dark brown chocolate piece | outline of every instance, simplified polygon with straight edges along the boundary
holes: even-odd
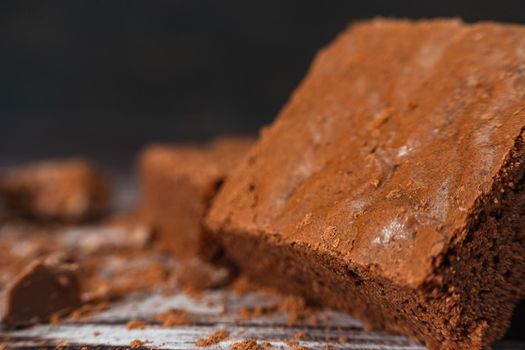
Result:
[[[516,302],[525,294],[525,204],[524,183],[525,159],[524,138],[525,116],[525,26],[485,23],[466,25],[457,20],[419,21],[415,22],[378,19],[353,25],[317,56],[307,76],[273,124],[225,182],[208,215],[207,224],[224,247],[227,256],[255,280],[327,305],[348,310],[371,326],[397,331],[423,339],[432,349],[481,349],[504,334]]]
[[[154,145],[149,147],[142,153],[139,163],[140,182],[142,194],[139,215],[154,228],[162,245],[178,257],[183,258],[194,256],[201,251],[205,254],[212,254],[213,246],[203,240],[202,220],[218,188],[227,174],[237,163],[253,143],[253,139],[243,138],[224,138],[215,141],[208,145],[203,146],[185,145]]]
[[[85,160],[77,159],[41,162],[27,165],[9,171],[0,177],[0,192],[4,194],[8,206],[16,212],[40,219],[46,219],[70,221],[77,221],[87,219],[99,215],[109,208],[111,197],[111,187],[108,179],[99,172],[95,167]]]
[[[26,268],[4,292],[4,313],[1,321],[11,327],[25,326],[38,323],[48,322],[53,315],[68,312],[80,306],[81,302],[79,288],[74,265],[58,257],[51,257],[45,260],[36,261]]]

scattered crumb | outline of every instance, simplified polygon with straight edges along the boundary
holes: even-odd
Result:
[[[275,305],[259,306],[253,308],[247,307],[240,307],[236,312],[239,317],[243,320],[248,320],[266,315],[271,314],[277,311],[278,311],[278,306],[276,303]]]
[[[138,340],[134,340],[130,342],[129,346],[132,348],[137,348],[141,347],[144,343],[142,341]]]
[[[348,338],[346,336],[342,336],[338,338],[338,343],[344,343],[348,342]]]
[[[320,315],[315,312],[319,310],[312,307],[308,306],[303,298],[296,296],[287,296],[275,304],[262,306],[258,306],[253,308],[247,307],[240,307],[235,313],[243,320],[247,320],[279,312],[285,312],[288,316],[288,326],[296,325],[305,322],[311,325],[318,325],[323,315]]]
[[[283,342],[288,345],[288,346],[292,348],[299,345],[298,341],[294,340],[292,340],[284,339]]]
[[[200,294],[202,291],[223,286],[227,283],[230,277],[230,270],[224,267],[218,267],[202,261],[198,259],[191,259],[180,264],[179,268],[176,270],[175,277],[178,285],[184,288],[184,291],[190,294]]]
[[[298,341],[296,340],[290,341],[292,340],[284,340],[285,343],[293,350],[306,350],[307,348],[303,346],[300,346]]]
[[[143,329],[146,327],[146,323],[140,320],[130,320],[126,325],[126,329],[130,330],[135,329]]]
[[[222,330],[217,330],[215,331],[206,338],[201,339],[197,340],[196,345],[196,346],[201,347],[209,346],[217,344],[222,341],[228,338],[230,333],[229,331],[224,330],[220,329]]]
[[[258,287],[245,276],[241,275],[235,279],[229,286],[229,289],[239,294],[246,294],[246,293],[258,291]]]
[[[191,324],[189,317],[187,312],[183,310],[171,310],[165,313],[155,316],[154,320],[161,322],[163,327],[171,327],[176,326],[187,325]]]
[[[100,302],[93,304],[85,304],[80,307],[72,312],[69,317],[72,320],[79,320],[83,318],[84,317],[96,312],[104,311],[109,309],[109,305],[107,302],[103,301],[104,302]]]
[[[94,337],[99,336],[101,333],[97,331],[94,331],[92,334]]]
[[[262,348],[255,340],[251,340],[247,339],[239,342],[237,342],[231,345],[230,349],[233,350],[261,350]]]
[[[53,313],[50,317],[49,323],[54,326],[58,326],[62,323],[61,314],[59,313]]]
[[[293,334],[292,337],[295,340],[302,340],[307,338],[308,336],[306,332],[304,331],[300,331]]]
[[[318,323],[314,313],[315,309],[307,306],[305,301],[303,298],[296,296],[289,296],[284,299],[278,304],[278,309],[288,313],[288,325],[294,325],[300,323],[301,321],[308,320],[308,323],[312,324],[316,324]]]

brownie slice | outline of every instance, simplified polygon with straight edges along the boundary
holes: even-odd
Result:
[[[73,159],[53,160],[30,163],[7,171],[0,176],[0,195],[5,195],[7,206],[14,212],[39,219],[69,221],[81,221],[101,215],[108,210],[111,204],[111,185],[109,179],[98,170],[95,166],[85,159],[77,158]]]
[[[525,293],[525,197],[524,193],[525,59],[525,26],[484,23],[467,25],[458,20],[410,21],[376,19],[354,25],[318,54],[308,74],[275,121],[222,186],[207,217],[207,225],[224,247],[226,255],[253,279],[305,297],[314,302],[346,310],[371,326],[400,332],[424,340],[431,349],[482,349],[505,333],[514,306]]]
[[[207,145],[165,145],[160,144],[147,147],[142,153],[139,160],[139,173],[141,189],[141,196],[139,212],[140,217],[154,228],[156,234],[162,246],[180,258],[187,258],[201,254],[210,256],[214,255],[213,244],[203,239],[202,220],[217,190],[228,173],[237,163],[253,143],[253,139],[238,137],[218,139]]]

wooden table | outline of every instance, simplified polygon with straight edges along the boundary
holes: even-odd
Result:
[[[84,347],[102,349],[126,349],[135,340],[142,341],[142,349],[196,349],[196,340],[208,337],[214,330],[224,329],[230,332],[229,337],[223,341],[210,347],[216,349],[228,349],[234,343],[248,339],[256,339],[259,343],[268,342],[275,348],[291,349],[294,345],[314,349],[404,350],[422,350],[426,348],[405,337],[385,332],[365,331],[360,323],[346,314],[329,310],[320,310],[315,313],[315,324],[305,322],[290,326],[286,312],[278,312],[244,320],[238,312],[239,308],[272,305],[279,301],[280,296],[254,292],[239,294],[229,290],[217,290],[202,293],[197,299],[177,290],[168,296],[160,292],[141,293],[128,296],[125,300],[113,302],[108,310],[95,313],[76,321],[67,320],[58,325],[38,325],[28,328],[11,331],[0,329],[0,344],[7,348],[18,349],[39,349],[46,348],[79,349]],[[171,309],[186,310],[192,324],[167,328],[155,321],[155,316],[163,313]],[[135,188],[126,176],[116,182],[120,187],[117,198],[120,207],[131,208],[136,197]],[[494,345],[494,349],[509,350],[525,350],[525,342],[502,341]],[[76,244],[82,244],[80,237],[86,237],[87,232],[69,232],[70,237],[61,241]],[[143,329],[127,329],[126,324],[131,320],[144,320],[148,325]],[[295,343],[290,343],[300,331],[304,336]]]
[[[196,299],[183,293],[176,293],[170,296],[154,293],[148,295],[138,294],[113,304],[110,309],[93,314],[79,321],[68,321],[56,326],[50,325],[39,325],[29,328],[12,331],[0,331],[5,347],[16,349],[36,349],[47,348],[78,349],[83,347],[103,349],[129,348],[132,341],[139,340],[144,344],[139,348],[150,349],[192,349],[197,348],[195,344],[198,339],[205,338],[218,328],[230,331],[230,336],[225,340],[210,347],[216,349],[228,349],[233,343],[247,339],[255,339],[261,342],[266,341],[276,348],[289,349],[295,334],[302,332],[303,336],[296,345],[312,349],[411,350],[425,350],[424,346],[415,343],[405,337],[383,332],[364,331],[360,322],[343,313],[327,310],[321,310],[315,314],[316,324],[302,324],[289,326],[287,313],[280,312],[243,321],[237,312],[242,306],[273,305],[279,297],[256,293],[238,294],[231,291],[219,290],[207,292]],[[193,325],[166,328],[154,321],[154,316],[171,309],[186,310]],[[517,350],[525,349],[525,343],[505,341],[495,344],[494,349]],[[139,319],[149,323],[144,329],[126,329],[127,321]]]

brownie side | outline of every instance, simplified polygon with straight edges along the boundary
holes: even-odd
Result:
[[[503,336],[517,301],[524,296],[525,284],[525,218],[524,159],[525,151],[522,132],[510,157],[505,164],[491,192],[478,202],[476,211],[472,213],[464,236],[448,248],[443,256],[437,260],[433,278],[420,288],[411,288],[385,278],[379,278],[368,269],[357,269],[345,260],[312,248],[306,244],[296,243],[290,244],[282,240],[280,235],[254,231],[249,234],[245,232],[225,231],[218,232],[227,256],[253,279],[292,294],[300,294],[311,302],[348,311],[371,328],[391,330],[416,337],[426,342],[430,349],[484,349],[493,341]]]
[[[161,245],[181,259],[197,255],[210,256],[215,255],[215,245],[204,237],[204,231],[202,225],[203,218],[217,190],[227,174],[235,165],[252,143],[250,138],[221,138],[213,141],[207,145],[153,145],[144,150],[139,159],[139,169],[141,188],[141,199],[139,214],[145,221],[152,225]]]
[[[470,339],[475,347],[480,348],[502,337],[509,326],[512,314],[519,300],[525,298],[525,130],[524,128],[494,181],[491,191],[478,199],[464,230],[458,233],[444,255],[437,260],[433,278],[426,283],[425,288],[432,295],[437,294],[456,302],[450,309],[453,316],[448,326],[458,330],[456,341],[460,342],[465,339]],[[447,338],[444,342],[450,349],[454,349],[454,343]],[[444,341],[440,340],[432,345],[436,348]]]
[[[141,188],[141,200],[139,214],[148,224],[152,225],[157,239],[164,248],[181,258],[197,255],[201,230],[200,223],[209,201],[215,193],[216,187],[222,176],[214,167],[193,168],[185,162],[192,162],[192,151],[198,154],[198,150],[180,150],[159,146],[154,146],[145,150],[141,156],[139,168]],[[198,182],[193,177],[193,171],[201,171]]]

